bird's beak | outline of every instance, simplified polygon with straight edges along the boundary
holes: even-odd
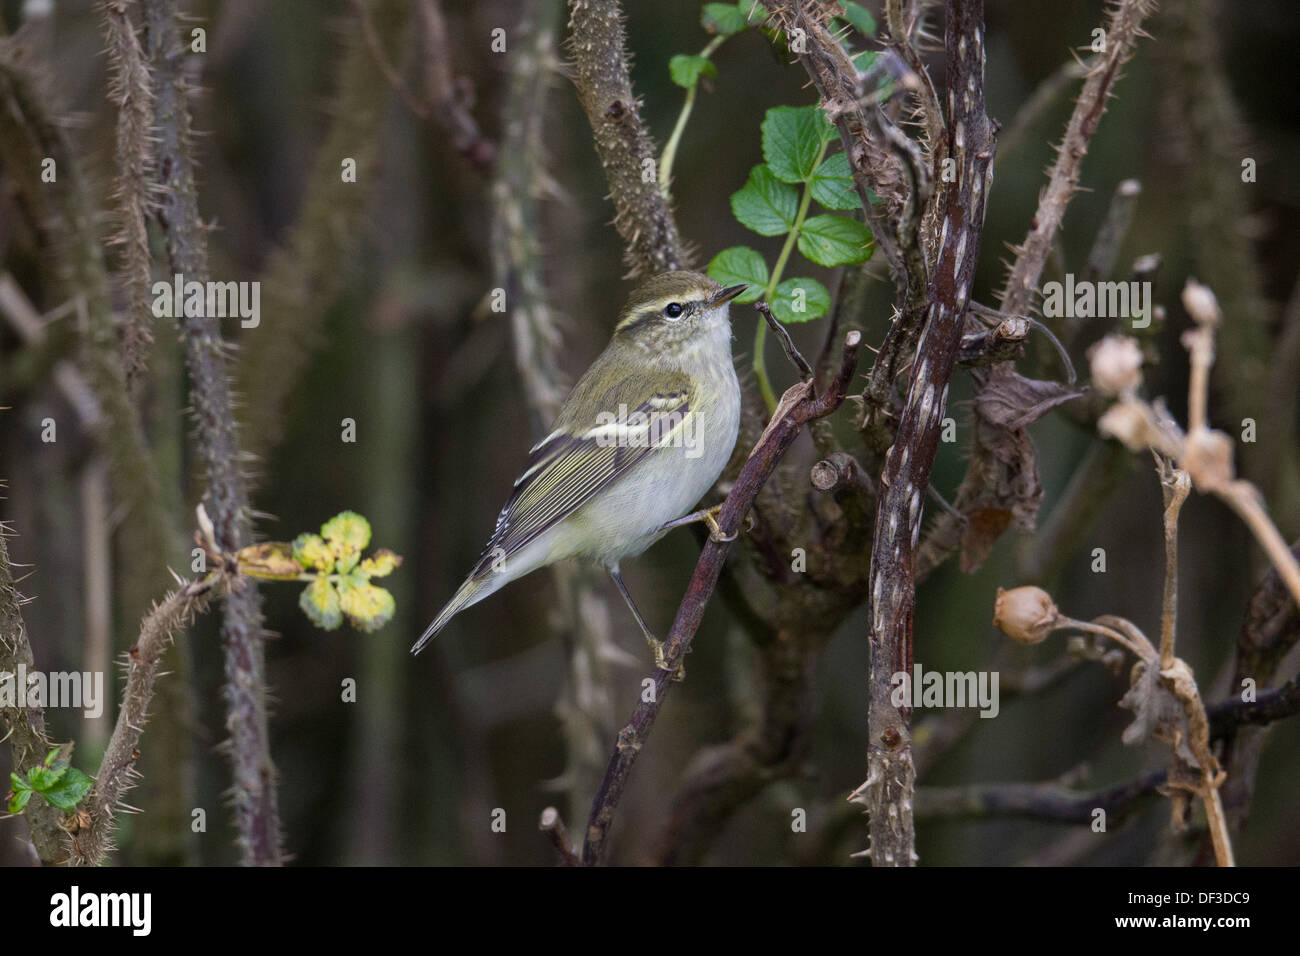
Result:
[[[717,293],[713,298],[710,304],[713,307],[729,302],[744,292],[749,287],[746,283],[724,288]]]

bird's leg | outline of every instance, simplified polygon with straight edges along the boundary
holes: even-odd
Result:
[[[710,539],[716,542],[723,543],[736,540],[737,534],[727,535],[723,534],[717,520],[723,505],[718,505],[711,508],[702,509],[666,523],[660,527],[658,531],[665,531],[699,521],[704,523],[710,528]],[[752,514],[746,514],[745,531],[750,530],[754,523]]]
[[[621,577],[621,573],[616,565],[607,569],[615,584],[653,651],[656,665],[660,669],[671,670],[664,655],[664,643],[655,638],[638,609]],[[685,677],[684,663],[680,663],[676,669],[673,679],[681,682]]]

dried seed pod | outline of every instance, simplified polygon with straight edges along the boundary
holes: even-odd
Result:
[[[1118,395],[1135,392],[1142,382],[1141,367],[1143,363],[1143,352],[1136,340],[1130,337],[1117,335],[1108,335],[1092,345],[1088,351],[1092,383],[1103,394]]]
[[[1040,643],[1052,632],[1059,618],[1059,610],[1048,593],[1042,589],[1034,586],[1023,586],[1009,590],[998,589],[994,609],[993,624],[1014,640],[1029,645]]]

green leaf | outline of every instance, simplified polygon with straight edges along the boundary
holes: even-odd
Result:
[[[816,105],[802,107],[781,106],[769,109],[762,124],[762,146],[765,159],[772,172],[782,181],[793,184],[807,181],[812,175],[819,152],[831,138],[834,131],[824,112]]]
[[[813,199],[826,208],[836,210],[856,210],[862,208],[861,203],[855,190],[846,152],[841,152],[828,157],[813,174],[810,184]]]
[[[864,262],[871,258],[873,251],[871,232],[865,225],[849,218],[835,215],[823,215],[806,219],[801,227],[798,242],[798,249],[805,257],[818,264],[828,267]]]
[[[333,570],[335,559],[335,554],[321,536],[312,534],[302,534],[295,539],[292,546],[292,558],[306,569],[311,570],[318,570],[328,574]]]
[[[86,774],[73,767],[68,767],[55,786],[43,791],[44,798],[51,804],[59,809],[66,811],[73,809],[91,789],[92,781]]]
[[[10,772],[11,788],[16,792],[32,789],[31,785],[19,773]]]
[[[7,808],[10,814],[17,814],[21,813],[29,801],[33,792],[31,789],[24,788],[14,790],[12,798],[9,800]]]
[[[708,3],[703,6],[700,18],[701,25],[706,31],[724,36],[730,36],[745,29],[747,25],[746,10],[742,1],[736,4],[720,3]]]
[[[876,22],[871,13],[857,3],[846,0],[841,0],[841,5],[844,9],[844,18],[856,29],[865,36],[871,37],[875,35],[877,28]]]
[[[712,62],[703,56],[680,54],[672,57],[669,62],[669,72],[674,83],[681,87],[689,89],[696,85],[701,74],[706,74],[716,79],[718,74],[716,67]]]
[[[871,68],[879,54],[878,51],[866,50],[851,54],[851,59],[859,72],[864,72]]]
[[[344,511],[322,525],[321,534],[335,548],[337,553],[340,544],[349,546],[358,550],[363,550],[369,545],[372,531],[369,523],[363,516],[351,511]]]
[[[387,549],[377,549],[370,557],[360,562],[357,571],[366,578],[381,577],[388,575],[402,564],[402,557]]]
[[[792,228],[796,217],[798,204],[798,192],[791,186],[777,178],[766,165],[758,165],[753,168],[744,187],[731,196],[731,207],[737,220],[760,235],[768,236],[783,235]]]
[[[300,595],[299,605],[313,623],[324,630],[333,630],[339,627],[342,620],[339,593],[326,577],[319,577],[306,587]]]
[[[351,624],[358,629],[368,633],[378,630],[391,620],[395,612],[395,602],[393,596],[386,589],[368,584],[363,584],[345,589],[341,596],[341,608]]]
[[[32,790],[44,792],[55,786],[70,768],[66,766],[57,768],[51,768],[43,766],[32,767],[28,772],[28,778]]]
[[[710,262],[706,271],[711,278],[725,286],[747,283],[750,287],[735,299],[735,303],[747,303],[756,301],[762,294],[769,279],[769,272],[763,257],[753,249],[743,246],[736,246],[721,251]]]
[[[813,320],[826,314],[830,307],[830,295],[826,288],[818,282],[810,278],[791,278],[777,285],[771,304],[772,312],[780,322],[787,323],[798,323]]]
[[[371,537],[371,528],[369,522],[362,516],[352,511],[345,511],[337,515],[322,526],[321,532],[336,557],[336,570],[344,574],[355,568],[360,559],[360,554],[369,544]]]

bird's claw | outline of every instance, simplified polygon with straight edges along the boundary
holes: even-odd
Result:
[[[685,671],[684,662],[678,664],[675,669],[670,665],[664,652],[664,642],[652,639],[650,643],[654,653],[655,661],[657,667],[662,670],[669,670],[674,672],[672,679],[677,682],[685,681]]]

